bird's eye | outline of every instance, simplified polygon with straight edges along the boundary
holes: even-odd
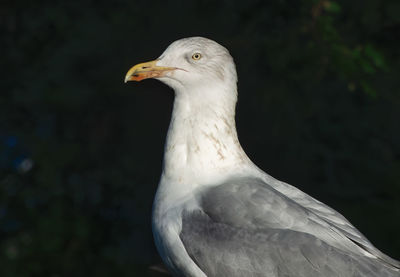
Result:
[[[201,54],[199,53],[195,53],[192,55],[192,59],[195,60],[199,60],[201,58]]]

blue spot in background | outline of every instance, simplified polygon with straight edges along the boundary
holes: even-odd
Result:
[[[17,137],[15,136],[7,136],[4,141],[5,145],[9,147],[10,148],[12,148],[16,146],[17,144]]]

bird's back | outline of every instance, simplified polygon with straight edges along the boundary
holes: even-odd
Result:
[[[207,276],[295,276],[300,277],[325,276],[396,277],[400,276],[398,263],[386,256],[376,256],[360,243],[355,242],[331,220],[326,220],[318,215],[279,192],[258,178],[235,178],[227,181],[217,186],[212,186],[198,193],[199,209],[183,211],[182,218],[182,229],[180,236],[187,252],[192,259]],[[366,243],[369,248],[375,249],[367,240]]]

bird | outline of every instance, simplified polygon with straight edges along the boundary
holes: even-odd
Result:
[[[379,250],[343,216],[335,210],[291,185],[276,179],[257,167],[245,153],[238,139],[235,120],[235,113],[237,98],[237,75],[234,60],[227,49],[213,40],[202,37],[190,37],[178,40],[169,45],[159,58],[152,61],[138,64],[129,69],[125,77],[125,82],[156,78],[174,90],[173,110],[165,144],[162,171],[153,205],[152,218],[152,228],[156,247],[167,268],[173,276],[210,277],[236,277],[240,276],[267,277],[338,277],[400,277],[400,262],[387,256]]]

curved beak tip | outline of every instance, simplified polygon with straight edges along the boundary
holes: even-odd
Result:
[[[156,78],[164,76],[167,72],[177,69],[173,67],[171,67],[157,66],[156,64],[158,60],[154,60],[149,62],[138,64],[134,66],[130,69],[129,70],[126,75],[124,81],[126,83],[129,81],[139,81],[150,78]]]

